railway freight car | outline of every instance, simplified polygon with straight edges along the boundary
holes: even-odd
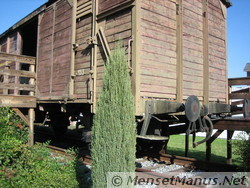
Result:
[[[85,125],[85,136],[91,131],[92,117],[95,112],[96,104],[103,85],[103,74],[105,67],[105,62],[110,53],[115,47],[116,41],[121,41],[126,51],[128,67],[131,76],[132,88],[135,101],[135,115],[138,122],[138,139],[145,140],[157,140],[166,141],[169,134],[174,134],[182,132],[212,131],[212,124],[207,115],[226,113],[230,112],[230,107],[227,103],[227,51],[226,25],[227,9],[231,4],[229,0],[49,0],[48,2],[14,25],[0,36],[0,48],[1,52],[11,53],[36,57],[35,94],[37,104],[36,113],[36,121],[43,121],[45,114],[49,114],[55,132],[60,133],[65,132],[69,123],[69,117],[76,118]],[[21,63],[15,65],[17,70],[26,70],[30,67]],[[20,79],[24,84],[26,79]]]

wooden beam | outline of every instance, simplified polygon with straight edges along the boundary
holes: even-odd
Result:
[[[185,136],[185,157],[188,157],[189,147],[189,134],[186,133]]]
[[[29,145],[32,146],[34,145],[34,115],[35,117],[34,109],[32,108],[30,108],[28,112],[29,116]]]
[[[244,100],[238,100],[240,101],[235,101],[231,102],[231,105],[236,106],[242,104],[243,104]]]
[[[69,94],[70,98],[73,98],[74,92],[74,87],[75,71],[75,52],[73,46],[76,42],[76,12],[77,4],[77,0],[72,0],[72,24],[71,28],[72,30],[71,47],[71,57],[70,70],[70,74],[69,89]]]
[[[250,93],[250,88],[244,88],[246,89],[235,90],[237,91],[233,91],[230,93]]]
[[[99,37],[100,41],[102,45],[102,47],[104,51],[106,57],[108,60],[108,58],[110,54],[110,50],[109,45],[106,38],[102,27],[99,27],[98,33],[97,33]]]
[[[0,75],[16,76],[20,77],[35,78],[35,73],[33,72],[20,70],[6,69],[0,69]]]
[[[176,48],[177,58],[177,62],[176,73],[177,77],[176,98],[177,102],[182,102],[183,100],[183,4],[182,0],[178,0],[176,6],[176,12],[177,16],[176,20],[177,24],[176,33],[177,34],[176,39],[177,44]]]
[[[227,164],[232,164],[232,138],[234,131],[227,130]]]
[[[209,139],[208,141],[207,139],[206,146],[206,160],[209,161],[210,161],[211,157],[211,145],[213,141],[217,138],[218,138],[218,136],[225,130],[217,130],[217,132],[212,135]]]
[[[25,108],[35,108],[36,106],[36,97],[30,96],[17,96],[5,95],[1,95],[0,98],[0,107],[8,107]]]
[[[140,84],[141,86],[141,41],[142,43],[141,36],[141,0],[136,0],[133,5],[132,10],[132,36],[134,40],[133,39],[132,46],[132,68],[133,72],[132,77],[132,91],[134,96],[135,102],[135,115],[142,115],[143,111],[144,111],[144,107],[141,106],[141,97],[140,93],[141,89]]]
[[[229,99],[250,99],[250,93],[230,93],[229,95]]]
[[[3,83],[0,83],[4,85],[5,84],[9,83],[9,76],[8,75],[4,75],[4,78]],[[8,95],[8,93],[9,93],[7,88],[3,88],[3,95]],[[4,71],[8,71],[10,68],[11,67],[6,66],[4,69]]]
[[[10,54],[8,53],[0,52],[0,60],[4,60],[10,62],[17,62],[24,63],[28,64],[35,65],[35,61],[36,59],[37,58],[28,56],[20,55]]]
[[[250,85],[250,77],[242,77],[238,78],[229,78],[228,80],[228,84],[229,86],[238,85]]]
[[[97,96],[97,49],[98,51],[97,44],[95,43],[93,43],[93,45],[91,53],[91,80],[92,84],[91,95],[91,99],[90,103],[92,104],[91,112],[94,113],[96,112]],[[93,0],[92,7],[92,12],[93,10],[92,18],[92,28],[91,35],[92,39],[96,38],[97,34],[98,22],[97,23],[98,5],[98,0],[94,1]]]
[[[203,102],[204,104],[208,104],[209,100],[209,46],[208,35],[209,37],[208,30],[208,0],[202,0],[202,5],[203,23],[203,89],[204,87],[203,92],[204,99]]]
[[[35,91],[35,85],[23,84],[7,83],[0,83],[0,89],[13,89],[13,90],[17,88],[18,88],[18,90],[34,91]]]
[[[250,120],[248,119],[220,119],[222,120],[214,121],[213,120],[214,128],[214,129],[229,130],[233,130],[246,131],[250,131]]]
[[[25,122],[28,126],[29,124],[29,119],[17,108],[12,108],[12,110]]]

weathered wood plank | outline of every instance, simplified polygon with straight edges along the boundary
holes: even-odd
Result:
[[[20,70],[6,69],[0,69],[0,75],[6,75],[17,76],[22,77],[35,78],[35,73],[33,72]]]
[[[230,93],[229,95],[229,99],[250,99],[250,93]]]
[[[229,78],[228,80],[228,84],[229,86],[236,85],[250,85],[250,77],[242,77],[238,78]]]
[[[131,1],[132,0],[108,0],[110,1],[103,0],[99,0],[99,13],[102,13],[108,10],[124,3]]]
[[[24,63],[28,64],[35,65],[35,57],[26,56],[22,55],[9,54],[9,53],[0,52],[0,60],[11,61],[11,62],[15,61],[17,62]]]
[[[36,106],[36,97],[30,96],[21,96],[1,95],[0,100],[0,106],[3,107],[8,107],[25,108],[35,108]]]
[[[23,84],[7,83],[0,83],[0,89],[15,89],[22,90],[31,91],[35,91],[35,85]]]

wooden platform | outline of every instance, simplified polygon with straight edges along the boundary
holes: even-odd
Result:
[[[0,107],[4,107],[21,108],[35,108],[36,106],[36,97],[32,96],[15,96],[5,95],[1,95],[0,98]]]
[[[214,127],[214,129],[226,130],[239,131],[250,131],[250,119],[221,119],[217,121],[213,121]]]
[[[213,121],[214,127],[214,129],[218,129],[211,137],[206,143],[206,160],[208,160],[208,162],[211,158],[211,147],[212,143],[223,131],[227,131],[227,162],[228,164],[232,164],[232,142],[231,142],[234,131],[250,131],[250,119],[237,119],[231,118],[229,119],[222,119]]]
[[[19,55],[12,54],[0,52],[0,107],[23,108],[35,108],[36,106],[35,88],[36,88],[35,80],[36,80],[35,68],[36,58],[34,57]]]

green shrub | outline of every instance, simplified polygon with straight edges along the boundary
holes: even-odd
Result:
[[[249,137],[250,135],[245,132],[241,132],[243,133],[239,134],[237,140],[234,141],[235,151],[235,153],[239,155],[241,160],[242,160],[242,166],[245,171],[249,172],[250,168],[250,137]]]
[[[28,140],[28,130],[27,125],[25,125],[15,113],[8,108],[0,108],[0,178],[0,183],[1,187],[9,188],[27,188],[32,187],[36,188],[45,187],[78,187],[78,183],[76,177],[75,160],[70,160],[62,156],[60,157],[51,157],[50,150],[46,146],[46,144],[37,144],[31,148],[26,144]]]
[[[131,80],[128,71],[127,62],[124,49],[119,47],[113,51],[112,51],[105,68],[104,83],[104,87],[97,105],[93,128],[91,156],[92,156],[92,179],[94,188],[99,188],[106,187],[106,178],[107,172],[133,172],[135,169],[135,155],[136,133],[136,127],[134,113],[134,108],[133,97],[131,91]]]
[[[75,162],[74,160],[70,160],[62,156],[58,157],[51,157],[51,154],[48,148],[46,148],[46,145],[36,145],[33,147],[27,147],[23,149],[23,153],[20,157],[15,163],[12,168],[14,171],[11,178],[5,178],[5,182],[12,187],[24,188],[31,187],[37,188],[44,187],[78,187],[78,183],[76,179]]]
[[[2,107],[1,109],[0,107],[0,165],[3,166],[7,166],[12,164],[13,160],[17,158],[21,155],[22,151],[22,149],[27,142],[28,140],[28,128],[27,126],[13,111],[6,107]]]

